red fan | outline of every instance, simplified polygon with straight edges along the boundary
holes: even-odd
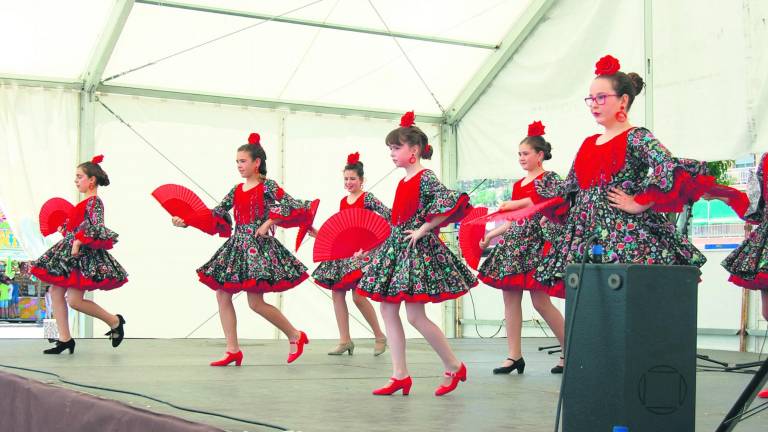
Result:
[[[319,230],[314,244],[313,259],[316,262],[340,259],[352,257],[359,250],[368,251],[378,246],[386,240],[391,230],[389,223],[382,217],[370,210],[357,208],[353,208],[338,212],[326,221]]]
[[[56,197],[50,199],[43,204],[40,210],[39,219],[40,232],[45,236],[47,236],[57,231],[58,228],[64,224],[69,217],[70,213],[74,207],[71,203],[64,199]]]
[[[216,222],[212,212],[194,192],[184,186],[172,184],[166,184],[157,188],[152,192],[152,196],[173,216],[182,218],[185,223],[211,235],[219,234],[220,236],[225,237],[229,230],[219,226]]]
[[[728,200],[727,204],[741,217],[743,218],[749,206],[749,199],[746,194],[736,189],[724,185],[716,184],[706,193],[714,197],[721,198],[725,198]]]
[[[458,238],[461,251],[463,256],[470,267],[477,270],[482,253],[479,243],[485,234],[485,224],[471,224],[471,220],[488,215],[488,209],[484,207],[475,207],[464,219],[460,225]]]
[[[540,212],[544,212],[548,209],[556,207],[564,203],[564,200],[560,197],[555,197],[541,202],[532,206],[517,210],[503,211],[497,211],[486,216],[479,217],[469,222],[471,224],[483,224],[494,221],[514,221],[526,219]]]
[[[316,199],[311,202],[308,216],[306,222],[300,226],[297,234],[295,246],[295,251],[297,252],[303,241],[308,231],[312,226],[319,206],[319,199]]]

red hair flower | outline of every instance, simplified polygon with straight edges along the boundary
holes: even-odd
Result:
[[[606,55],[597,62],[595,66],[595,75],[612,75],[619,71],[620,67],[620,64],[619,60],[610,55]]]
[[[260,143],[260,135],[257,133],[251,133],[248,138],[248,144],[257,145],[261,144]]]
[[[541,121],[534,121],[534,122],[528,125],[528,136],[531,137],[537,136],[541,136],[545,134],[545,127],[542,123]]]
[[[409,111],[404,114],[401,118],[400,126],[406,128],[412,127],[414,125],[415,121],[415,116],[414,111]]]
[[[427,144],[424,151],[426,152],[430,152],[432,148],[430,144]]]
[[[104,156],[102,155],[97,155],[92,158],[91,162],[95,164],[99,164],[104,160]]]
[[[348,155],[347,160],[347,164],[349,165],[353,165],[359,162],[360,160],[360,156],[359,152],[355,152]]]

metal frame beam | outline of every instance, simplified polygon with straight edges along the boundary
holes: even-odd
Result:
[[[476,73],[472,79],[459,95],[446,113],[446,121],[450,124],[458,123],[466,114],[490,85],[504,66],[539,23],[547,11],[556,0],[533,0],[513,25],[503,40],[499,47]]]
[[[369,109],[357,107],[336,105],[322,105],[300,102],[289,102],[280,100],[258,99],[211,93],[190,93],[179,91],[149,87],[133,86],[99,85],[97,92],[108,94],[115,94],[197,102],[263,108],[267,109],[314,113],[387,119],[400,119],[402,112],[396,111]],[[436,115],[417,115],[416,120],[423,122],[441,124],[444,120],[442,116]]]
[[[0,84],[7,85],[15,85],[27,87],[33,87],[57,89],[65,89],[81,91],[83,88],[83,83],[78,81],[66,81],[55,78],[49,78],[39,77],[31,78],[12,75],[0,75]]]
[[[479,42],[454,39],[400,32],[394,32],[390,33],[384,30],[329,23],[319,21],[291,18],[260,13],[193,4],[175,1],[155,0],[136,0],[136,3],[194,11],[257,19],[283,23],[315,27],[382,36],[393,37],[437,43],[492,50],[498,49],[498,45]]]
[[[79,127],[79,136],[77,154],[77,161],[88,160],[95,152],[95,115],[96,105],[94,101],[94,91],[99,84],[106,66],[112,54],[134,4],[134,0],[117,0],[114,5],[105,24],[97,44],[92,53],[87,67],[81,76],[82,84],[82,90],[80,94]],[[93,318],[87,315],[78,313],[77,318],[80,336],[85,337],[93,337]],[[87,297],[92,299],[92,293],[87,293]]]
[[[654,125],[654,73],[652,59],[653,61],[653,29],[652,0],[644,0],[644,52],[645,74],[645,90],[644,94],[645,110],[645,126],[653,131]]]

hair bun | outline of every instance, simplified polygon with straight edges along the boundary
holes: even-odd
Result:
[[[627,73],[627,75],[631,83],[636,95],[640,93],[643,89],[645,87],[645,83],[642,77],[638,74],[634,72]]]

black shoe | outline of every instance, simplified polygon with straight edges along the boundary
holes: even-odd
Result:
[[[68,349],[70,354],[73,354],[75,347],[75,340],[71,338],[68,342],[63,342],[59,340],[55,340],[56,347],[51,348],[43,351],[44,354],[59,354]]]
[[[562,374],[564,369],[564,367],[560,365],[557,365],[551,369],[551,373],[554,374]],[[560,357],[561,360],[565,358],[561,357]]]
[[[119,323],[117,327],[105,333],[105,336],[108,336],[111,340],[113,347],[118,347],[121,343],[124,337],[124,330],[123,326],[126,322],[121,314],[117,314],[118,320],[119,318]]]
[[[509,366],[504,366],[493,369],[493,374],[510,374],[512,371],[517,370],[518,374],[523,374],[525,367],[525,362],[522,357],[516,360],[511,358],[506,358],[514,363]]]

